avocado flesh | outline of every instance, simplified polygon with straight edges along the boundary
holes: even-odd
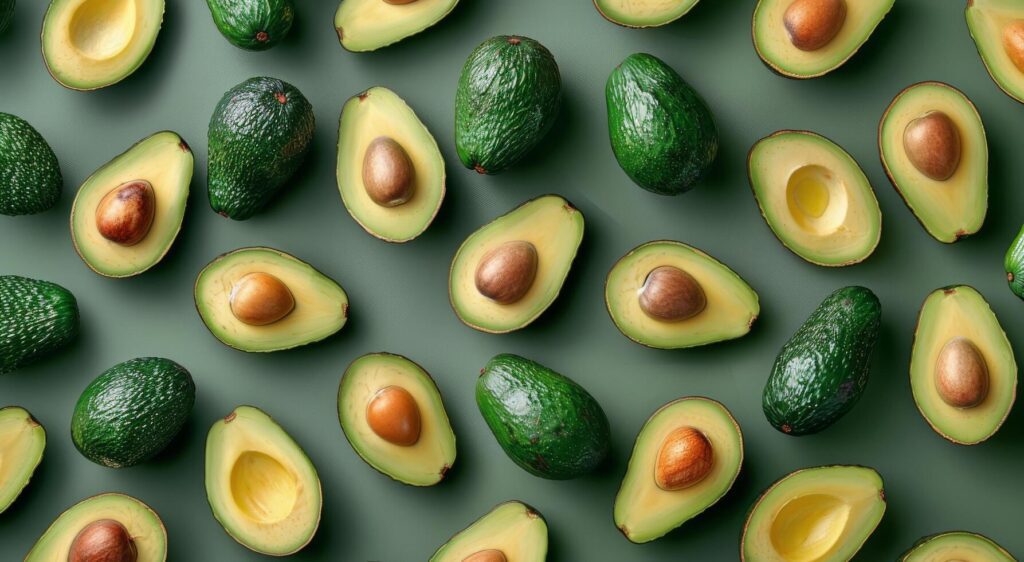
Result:
[[[853,158],[835,143],[817,134],[804,131],[779,131],[757,142],[751,149],[748,160],[750,182],[762,214],[781,243],[803,259],[821,266],[846,266],[863,261],[875,250],[881,235],[881,212],[873,190],[866,176]]]
[[[952,531],[938,534],[923,538],[916,543],[912,548],[900,557],[899,562],[947,562],[955,560],[965,562],[1017,562],[1014,558],[1004,549],[992,540],[982,535],[974,533],[961,531]]]
[[[1015,399],[1017,382],[1017,366],[1012,348],[997,318],[982,295],[971,287],[962,285],[935,290],[926,298],[920,312],[913,345],[910,368],[911,385],[914,399],[921,413],[934,430],[947,439],[960,444],[977,444],[991,437],[1000,427],[1012,408]],[[959,408],[949,405],[940,396],[935,385],[935,367],[939,352],[948,341],[959,336],[966,337],[974,344],[984,359],[988,370],[989,384],[987,394],[982,402],[970,408]]]
[[[242,248],[219,257],[205,267],[199,274],[195,288],[196,307],[205,324],[215,337],[230,347],[249,352],[269,352],[292,348],[322,340],[340,330],[347,320],[348,297],[340,285],[308,264],[288,254],[269,248]],[[285,317],[271,324],[260,326],[245,324],[235,317],[230,307],[230,293],[240,278],[255,272],[269,273],[287,285],[295,301],[294,309]]]
[[[428,562],[462,562],[470,556],[478,552],[488,550],[500,550],[508,561],[523,562],[542,562],[546,559],[548,543],[548,531],[544,518],[535,510],[529,506],[517,501],[509,501],[498,506],[453,537],[433,554]]]
[[[1014,0],[974,0],[968,2],[965,13],[968,29],[975,43],[980,56],[990,76],[1006,94],[1018,101],[1024,102],[1024,72],[1018,68],[1008,54],[1003,42],[1004,30],[1008,24],[1024,20],[1024,6]]]
[[[104,276],[120,278],[140,274],[158,263],[166,254],[176,238],[183,220],[193,173],[194,159],[189,146],[175,132],[163,131],[143,139],[93,173],[80,187],[71,211],[71,230],[72,240],[79,255],[92,270]],[[103,198],[112,190],[125,183],[143,179],[152,185],[155,195],[155,214],[149,231],[140,242],[132,245],[121,245],[104,238],[97,227],[96,210]]]
[[[277,556],[289,555],[303,548],[313,538],[319,525],[322,502],[321,486],[317,471],[301,447],[268,415],[255,407],[241,406],[213,425],[207,437],[205,468],[205,482],[208,500],[215,517],[229,535],[242,545],[258,553]]]
[[[25,409],[14,406],[0,408],[0,515],[13,503],[28,484],[35,470],[42,459],[46,443],[46,431]]]
[[[877,26],[893,6],[895,0],[847,0],[845,20],[838,32],[824,47],[811,51],[804,51],[793,45],[784,23],[784,15],[793,0],[759,0],[753,15],[753,39],[755,48],[764,63],[778,73],[791,78],[814,78],[828,73],[844,64],[868,39]]]
[[[674,21],[688,13],[700,0],[594,0],[594,4],[602,16],[612,22],[627,27],[642,28],[663,26]]]
[[[393,4],[378,0],[342,0],[335,15],[334,24],[343,47],[347,50],[357,52],[371,51],[387,46],[431,27],[450,13],[458,3],[458,0],[418,0],[405,4]]]
[[[87,498],[68,509],[57,518],[37,541],[25,558],[25,562],[51,562],[67,560],[70,548],[75,538],[82,529],[95,521],[108,519],[121,523],[131,537],[137,552],[136,562],[162,562],[166,560],[167,548],[167,537],[165,528],[159,516],[145,504],[130,496],[114,493],[108,493]]]
[[[112,85],[133,73],[147,58],[155,42],[162,23],[165,0],[51,0],[44,19],[42,30],[42,53],[49,71],[55,80],[65,87],[78,90],[90,90]]]
[[[629,540],[636,543],[648,542],[659,538],[710,507],[728,492],[739,473],[743,458],[743,442],[740,428],[728,410],[716,401],[699,397],[677,399],[662,407],[647,420],[637,437],[627,471],[615,500],[614,517],[616,525]],[[654,476],[659,451],[667,436],[678,428],[688,426],[699,430],[710,442],[714,456],[711,471],[694,486],[667,492],[656,484]]]
[[[829,562],[850,560],[876,528],[886,509],[882,479],[874,469],[857,466],[823,466],[795,471],[775,483],[762,494],[753,507],[745,524],[741,541],[741,560],[748,562]]]
[[[339,129],[337,180],[342,199],[353,218],[371,235],[389,242],[406,242],[419,236],[431,223],[439,210],[445,194],[445,167],[443,158],[434,138],[410,107],[390,89],[375,87],[349,99],[343,108]],[[414,167],[412,198],[402,204],[392,207],[381,206],[371,199],[363,182],[363,163],[367,148],[373,140],[382,136],[395,140],[405,151]]]

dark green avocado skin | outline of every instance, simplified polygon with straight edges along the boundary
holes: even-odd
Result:
[[[285,185],[305,160],[316,127],[312,106],[294,86],[274,78],[254,77],[227,91],[218,104],[209,123],[208,195],[213,210],[234,220],[246,220],[262,209]]]
[[[36,359],[54,352],[72,341],[79,334],[79,312],[76,299],[71,292],[57,284],[13,275],[0,276],[0,374],[12,371]]]
[[[456,94],[455,140],[458,154],[463,165],[480,173],[493,174],[503,171],[519,161],[539,143],[551,128],[558,113],[561,100],[561,80],[558,66],[549,50],[533,39],[519,36],[497,36],[485,41],[471,53],[462,70]]]
[[[1020,298],[1024,299],[1024,228],[1023,226],[1006,253],[1004,260],[1004,264],[1008,282],[1010,288],[1013,293]]]
[[[646,190],[662,195],[678,195],[691,189],[705,174],[717,156],[719,144],[717,128],[710,110],[699,94],[684,81],[674,70],[659,59],[646,53],[629,55],[611,74],[605,88],[609,133],[613,151],[620,166],[635,183]]]
[[[500,354],[491,359],[482,371],[476,386],[476,399],[480,411],[499,444],[513,461],[529,473],[543,478],[559,480],[579,477],[593,470],[603,462],[609,451],[609,423],[601,407],[589,393],[575,382],[531,360],[511,354]]]
[[[0,34],[5,32],[13,19],[15,8],[16,0],[0,0]]]
[[[845,414],[856,404],[868,382],[871,353],[879,332],[882,305],[872,291],[863,287],[852,286],[840,289],[828,296],[782,348],[777,357],[763,393],[763,410],[768,420],[776,429],[791,435],[803,435],[817,432],[829,426]]]
[[[91,382],[82,393],[74,409],[71,430],[74,444],[85,457],[98,464],[114,468],[131,466],[151,458],[165,448],[181,429],[192,409],[195,399],[195,387],[191,376],[185,368],[168,359],[150,357],[134,359],[115,365]]]
[[[234,45],[243,49],[255,51],[266,50],[276,45],[286,37],[292,26],[294,19],[294,7],[293,0],[206,0],[216,26],[223,36]]]
[[[59,199],[63,181],[57,158],[49,145],[36,129],[24,120],[16,116],[0,112],[0,214],[14,216],[40,213],[53,207]],[[6,0],[0,0],[0,29],[4,26],[3,4]]]

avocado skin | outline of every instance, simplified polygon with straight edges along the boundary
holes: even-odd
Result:
[[[719,145],[717,128],[710,110],[700,95],[683,80],[674,70],[659,59],[646,53],[636,53],[626,58],[610,75],[605,88],[609,133],[613,151],[620,166],[635,183],[644,189],[660,195],[677,195],[688,191],[704,176],[716,157]]]
[[[71,430],[74,444],[85,457],[98,464],[115,468],[132,466],[152,457],[165,448],[181,429],[193,407],[195,399],[195,387],[191,376],[185,368],[168,359],[150,357],[134,359],[115,365],[91,382],[82,393],[74,409]]]
[[[1024,300],[1024,227],[1022,227],[1010,246],[1004,258],[1004,265],[1007,276],[1007,280],[1010,288],[1013,293],[1020,298]]]
[[[36,129],[20,117],[0,112],[0,214],[14,216],[40,213],[53,207],[59,199],[63,181],[57,158],[49,145]],[[0,28],[4,25],[3,10],[0,6]]]
[[[480,173],[496,174],[514,165],[538,144],[551,128],[558,113],[561,100],[561,80],[558,66],[549,50],[533,39],[520,36],[496,36],[485,41],[470,54],[461,72],[456,94],[455,123],[456,149],[463,165]]]
[[[294,20],[294,4],[292,0],[206,0],[216,26],[223,36],[232,44],[243,49],[255,51],[267,50],[281,42],[288,35]],[[266,34],[264,40],[257,39],[260,33]]]
[[[570,379],[526,358],[510,354],[500,354],[491,359],[482,371],[476,386],[476,399],[481,414],[506,454],[519,466],[533,475],[548,479],[561,480],[579,477],[595,469],[603,462],[609,451],[609,423],[601,407],[585,389]]]
[[[79,332],[79,313],[76,299],[71,292],[57,284],[13,275],[0,276],[0,375],[12,371],[38,358],[49,354],[64,346],[76,338]]]
[[[310,103],[294,86],[278,79],[263,77],[254,77],[230,89],[219,102],[209,124],[208,188],[210,204],[214,211],[235,220],[246,220],[261,210],[284,186],[305,160],[315,129],[315,118]]]
[[[856,404],[868,382],[871,353],[878,335],[881,315],[881,305],[874,293],[868,288],[853,286],[837,290],[824,300],[779,352],[763,393],[763,410],[768,420],[776,429],[791,435],[803,435],[818,432],[838,420]]]
[[[4,33],[8,28],[13,19],[15,8],[16,0],[0,0],[0,34]]]

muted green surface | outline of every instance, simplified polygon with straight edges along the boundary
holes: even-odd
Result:
[[[42,216],[0,219],[0,271],[58,281],[79,296],[84,333],[64,354],[0,378],[0,403],[27,406],[51,435],[44,460],[25,494],[0,519],[0,560],[19,559],[59,512],[88,495],[113,490],[136,494],[164,517],[173,561],[262,559],[231,541],[212,517],[203,488],[203,446],[208,426],[239,404],[254,403],[276,418],[317,463],[325,494],[322,526],[314,542],[293,560],[424,561],[444,540],[503,500],[518,498],[541,510],[550,524],[552,562],[734,560],[746,510],[763,488],[792,469],[828,462],[874,465],[885,478],[889,510],[859,559],[892,560],[923,535],[958,527],[980,532],[1022,556],[1024,408],[1018,408],[998,435],[973,449],[951,445],[930,430],[910,399],[908,363],[917,308],[932,288],[969,282],[988,298],[1013,343],[1024,335],[1023,303],[1007,289],[1001,259],[1024,218],[1024,163],[1019,154],[1024,108],[1000,92],[987,76],[963,22],[964,1],[902,0],[848,65],[821,79],[798,83],[774,75],[760,63],[749,41],[751,2],[703,1],[679,22],[657,30],[629,31],[604,21],[588,1],[463,1],[448,19],[421,35],[373,54],[345,53],[331,26],[334,1],[302,2],[289,40],[267,53],[246,53],[224,42],[202,2],[169,1],[165,25],[150,60],[131,77],[107,90],[82,94],[60,88],[46,73],[38,47],[44,2],[19,2],[14,25],[0,40],[5,79],[0,84],[0,110],[25,117],[49,140],[60,159],[68,194],[100,165],[152,131],[173,128],[194,147],[198,163],[184,227],[175,247],[160,265],[140,277],[115,282],[95,275],[75,256],[67,228],[72,196]],[[783,249],[760,217],[747,183],[744,158],[751,143],[779,128],[811,128],[836,140],[857,159],[876,188],[885,218],[881,245],[865,263],[845,269],[816,268]],[[919,226],[885,178],[877,155],[876,123],[895,93],[920,80],[946,80],[972,97],[986,125],[991,154],[990,214],[982,232],[951,247],[936,242]],[[514,335],[487,335],[461,325],[446,299],[448,262],[465,235],[524,200],[551,191],[563,194],[587,215],[587,234],[563,294],[539,321]],[[657,406],[690,393],[710,396],[729,406],[743,429],[747,451],[744,469],[732,492],[708,512],[658,542],[632,546],[612,526],[612,505],[636,432]],[[421,238],[402,246],[371,239],[344,211],[334,180],[337,116],[346,98],[374,84],[389,86],[406,99],[436,136],[449,166],[449,194],[436,222]],[[676,238],[706,250],[741,274],[761,295],[762,315],[751,334],[733,342],[678,352],[647,350],[618,334],[602,302],[605,272],[626,250],[654,238]],[[335,337],[315,346],[269,355],[249,355],[226,348],[206,331],[192,305],[192,284],[199,269],[219,253],[250,245],[270,245],[303,257],[340,282],[352,297],[351,322]],[[611,420],[613,459],[605,471],[572,482],[550,482],[529,475],[506,458],[475,410],[474,378],[490,356],[510,351],[555,367],[589,389]],[[674,199],[648,194],[631,183],[615,162],[607,137],[603,86],[611,69],[630,53],[643,50],[665,59],[703,96],[714,111],[723,143],[716,166],[696,190]],[[273,76],[294,83],[313,103],[319,124],[305,172],[273,208],[241,224],[214,215],[205,198],[206,125],[223,91],[256,74]],[[436,377],[458,438],[459,455],[449,480],[431,490],[401,486],[370,468],[350,449],[338,425],[335,400],[338,380],[350,360],[378,349],[408,355]],[[454,91],[462,63],[477,43],[499,33],[525,33],[551,48],[562,70],[566,98],[554,131],[533,156],[501,176],[485,177],[463,169],[453,150]],[[822,299],[838,287],[854,284],[873,288],[885,311],[870,382],[861,402],[838,423],[817,435],[793,439],[772,429],[760,410],[761,391],[777,351]],[[68,430],[75,399],[88,382],[115,363],[147,354],[167,357],[189,368],[197,384],[197,404],[182,436],[155,461],[120,471],[96,466],[74,451]]]

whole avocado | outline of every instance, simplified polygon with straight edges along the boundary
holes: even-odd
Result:
[[[38,358],[50,354],[71,342],[79,334],[79,312],[76,299],[70,291],[57,284],[13,275],[0,276],[0,375],[12,371]]]
[[[49,145],[36,129],[20,117],[0,112],[0,214],[12,216],[40,213],[53,207],[59,199],[63,181],[57,158]],[[0,28],[4,25],[3,9],[0,5]]]
[[[243,49],[255,51],[267,50],[281,42],[288,35],[294,20],[294,0],[206,0],[216,26],[223,36],[234,45]]]
[[[1004,266],[1007,276],[1007,280],[1010,288],[1013,293],[1020,298],[1024,299],[1024,227],[1022,227],[1005,254],[1004,261]]]
[[[13,19],[15,8],[16,0],[0,0],[0,34],[4,33],[10,25]]]

